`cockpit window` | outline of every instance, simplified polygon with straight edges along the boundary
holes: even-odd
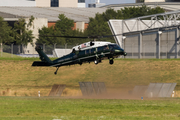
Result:
[[[122,49],[117,45],[109,45],[109,48],[112,49],[112,48],[117,49]]]

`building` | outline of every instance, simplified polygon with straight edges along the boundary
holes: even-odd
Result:
[[[30,0],[0,0],[0,6],[23,6],[25,7],[30,6],[34,6],[32,7],[36,6],[36,1],[34,0],[28,1]]]
[[[166,2],[166,0],[144,0],[144,2]]]
[[[86,6],[85,0],[78,0],[78,7],[81,8],[85,8]]]
[[[93,8],[100,7],[106,5],[105,3],[100,3],[100,0],[96,0],[94,1],[95,0],[91,1],[90,5],[89,3],[88,6],[89,8]]]
[[[113,4],[100,7],[101,8],[113,8],[115,10],[123,9],[125,7],[136,7],[140,6],[145,5],[148,7],[154,8],[158,6],[164,9],[166,10],[164,11],[174,11],[179,10],[180,2],[146,2],[144,3],[140,2],[142,3],[137,3],[123,4]]]
[[[12,7],[16,6],[21,7],[85,7],[85,0],[0,0],[0,6],[5,6]]]
[[[180,0],[136,0],[136,3],[146,2],[144,3],[149,2],[180,2]]]

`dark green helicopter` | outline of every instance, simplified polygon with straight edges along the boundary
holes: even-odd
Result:
[[[113,64],[114,63],[113,59],[118,57],[118,56],[122,55],[126,56],[127,54],[121,47],[114,43],[109,42],[95,41],[90,41],[92,42],[87,42],[76,46],[72,48],[72,52],[71,53],[59,58],[55,60],[51,61],[48,57],[43,51],[41,47],[37,45],[35,49],[38,53],[40,57],[41,61],[34,61],[32,65],[33,66],[46,66],[55,67],[57,68],[54,74],[57,74],[58,69],[62,66],[78,64],[82,65],[83,63],[90,62],[88,63],[93,62],[96,64],[101,63],[101,61],[105,59],[109,59],[109,64]],[[59,36],[62,37],[67,37],[65,36]],[[70,37],[73,38],[78,38],[76,37]],[[83,38],[88,38],[86,37],[80,37]],[[54,37],[53,35],[52,37]]]

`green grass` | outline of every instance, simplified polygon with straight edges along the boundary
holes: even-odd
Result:
[[[4,52],[1,53],[0,51],[0,58],[21,58],[21,57],[16,55]]]
[[[52,67],[31,67],[33,61],[40,60],[37,58],[18,58],[14,59],[14,58],[8,59],[4,58],[0,58],[0,95],[2,95],[2,91],[6,91],[7,87],[11,89],[11,95],[26,96],[37,96],[37,91],[41,90],[44,97],[48,95],[53,84],[66,84],[67,88],[68,95],[72,93],[69,89],[80,91],[78,82],[84,81],[99,82],[105,82],[106,86],[113,89],[128,88],[131,90],[137,85],[149,85],[149,83],[158,82],[163,83],[161,82],[170,83],[177,83],[176,90],[180,90],[180,73],[179,75],[180,67],[180,60],[178,59],[136,59],[116,59],[113,65],[110,65],[108,60],[103,60],[101,64],[95,65],[94,63],[88,64],[88,63],[81,65],[64,66],[60,68],[57,75],[53,75],[56,68]]]
[[[27,97],[0,97],[0,119],[3,120],[50,120],[54,119],[69,120],[99,120],[97,119],[104,120],[121,120],[138,119],[145,120],[149,119],[150,120],[154,119],[159,120],[180,120],[180,99],[176,98],[177,99],[170,99],[148,100],[128,100],[106,99],[69,99],[49,98],[45,97],[41,98],[33,97],[35,98]]]
[[[36,57],[29,57],[29,58],[18,56],[14,54],[11,54],[3,52],[2,55],[0,51],[0,53],[0,60],[19,60],[17,61],[25,60],[38,61],[40,61],[40,59]],[[56,58],[51,58],[51,60],[58,59]]]

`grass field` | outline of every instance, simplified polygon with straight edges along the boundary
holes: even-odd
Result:
[[[7,59],[12,58],[10,59],[15,58],[19,58],[20,60],[21,57],[16,55],[3,52],[0,52],[0,59],[4,59],[3,58]]]
[[[41,98],[33,97],[0,97],[0,119],[3,120],[54,120],[52,119],[61,120],[129,120],[131,119],[150,120],[154,119],[159,120],[180,120],[180,99],[176,98],[172,99],[147,100],[130,100],[108,99],[69,99],[49,98],[45,97]]]
[[[56,68],[52,67],[30,67],[34,60],[38,60],[38,58],[13,58],[9,59],[1,58],[0,61],[0,94],[3,95],[3,91],[7,92],[7,87],[9,92],[5,95],[16,96],[38,96],[37,92],[40,91],[42,96],[47,96],[49,93],[53,84],[66,84],[67,86],[65,90],[65,94],[69,96],[74,96],[81,95],[81,91],[80,91],[78,82],[85,81],[100,82],[104,82],[108,88],[115,89],[119,89],[123,88],[123,92],[125,88],[132,89],[136,85],[149,85],[149,83],[155,82],[177,83],[176,90],[179,90],[180,76],[179,72],[180,70],[180,59],[163,59],[159,60],[155,59],[116,59],[114,64],[112,65],[109,64],[108,60],[104,60],[101,64],[95,65],[94,63],[88,64],[68,66],[60,67],[57,75],[53,75]]]

